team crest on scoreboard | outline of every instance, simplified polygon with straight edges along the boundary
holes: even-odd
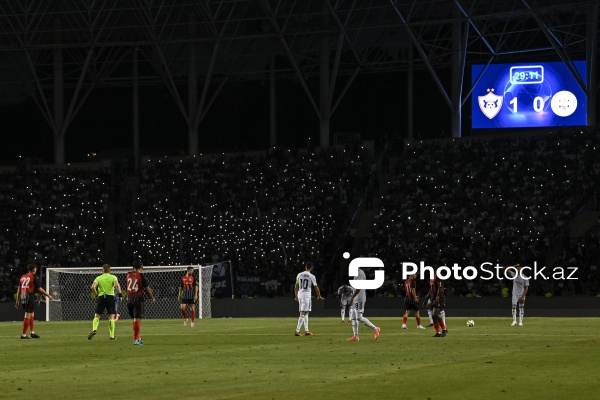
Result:
[[[494,88],[490,89],[487,89],[488,93],[483,96],[478,96],[478,103],[480,108],[483,113],[487,118],[492,119],[500,112],[503,102],[503,96],[497,95],[494,92]]]

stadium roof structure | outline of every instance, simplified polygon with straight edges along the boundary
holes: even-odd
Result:
[[[55,162],[64,163],[64,135],[71,121],[94,88],[148,85],[166,85],[189,127],[189,153],[196,154],[198,150],[198,125],[225,84],[232,80],[271,79],[296,79],[321,121],[321,146],[329,145],[328,120],[357,75],[395,72],[410,73],[416,69],[428,69],[453,114],[452,134],[460,137],[460,111],[471,91],[463,78],[466,66],[475,63],[512,62],[532,58],[563,61],[589,96],[595,98],[599,2],[594,0],[239,0],[5,0],[0,2],[0,88],[23,87],[36,102],[55,134]],[[588,77],[580,77],[571,62],[577,58],[588,61]],[[446,87],[439,76],[440,70],[452,70],[451,87]],[[307,79],[319,77],[318,90],[307,86]]]

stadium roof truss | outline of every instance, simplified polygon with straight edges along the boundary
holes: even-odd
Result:
[[[460,110],[470,95],[471,85],[464,82],[466,65],[537,59],[562,60],[588,95],[594,97],[598,89],[595,78],[599,5],[597,0],[252,0],[6,0],[0,2],[0,88],[24,88],[34,99],[54,132],[56,143],[55,162],[64,162],[64,135],[71,121],[94,88],[145,85],[166,85],[188,125],[190,134],[190,155],[198,152],[198,126],[223,86],[230,80],[273,79],[295,79],[304,90],[310,103],[322,122],[321,145],[328,146],[328,120],[358,74],[389,73],[428,69],[456,119],[460,120]],[[571,62],[577,59],[588,60],[588,77],[580,77]],[[445,70],[451,70],[451,87],[446,87],[439,75]],[[453,122],[452,135],[460,136],[460,124]],[[318,80],[318,85],[308,85],[310,79]]]

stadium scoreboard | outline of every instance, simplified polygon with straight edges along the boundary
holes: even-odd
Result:
[[[561,62],[493,64],[487,65],[477,64],[472,66],[472,129],[507,128],[557,127],[568,126],[585,126],[587,122],[587,99],[584,91],[565,64]],[[574,61],[573,65],[583,81],[586,81],[586,61]]]

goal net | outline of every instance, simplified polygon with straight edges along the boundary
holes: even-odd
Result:
[[[96,301],[92,295],[91,286],[95,278],[103,273],[101,268],[48,268],[46,274],[46,289],[56,300],[46,302],[46,321],[75,320],[87,320],[92,318],[95,311]],[[178,300],[178,292],[182,276],[186,274],[188,266],[144,266],[143,273],[147,278],[157,303],[152,303],[147,298],[144,313],[144,319],[158,319],[181,318],[180,307]],[[204,266],[194,264],[194,274],[199,284],[199,294],[196,308],[199,318],[211,318],[211,286],[213,267],[225,263],[218,263]],[[132,271],[132,267],[111,267],[111,273],[117,277],[122,290],[126,290],[126,276],[128,272]],[[119,302],[118,312],[122,318],[128,318],[126,295]]]

